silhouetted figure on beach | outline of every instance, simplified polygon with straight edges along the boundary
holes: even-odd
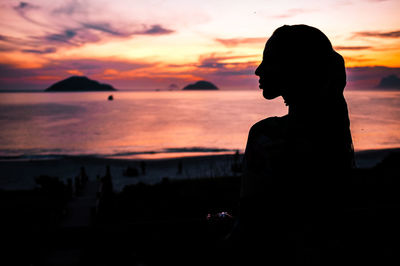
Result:
[[[107,164],[106,169],[106,174],[102,179],[102,187],[103,197],[109,197],[113,192],[113,185],[111,173],[109,164],[108,166]]]
[[[114,191],[110,167],[108,164],[106,167],[106,172],[105,176],[102,177],[98,194],[99,199],[98,204],[98,208],[97,212],[99,213],[99,218],[102,219],[106,220],[111,219],[110,213],[112,212],[113,206]]]
[[[354,164],[354,156],[347,105],[343,93],[346,83],[346,75],[343,57],[335,52],[328,38],[318,29],[304,25],[285,26],[277,28],[266,44],[263,55],[263,60],[255,72],[259,79],[264,98],[269,100],[282,96],[288,108],[288,114],[282,117],[270,117],[253,125],[249,133],[244,159],[244,170],[242,183],[239,225],[240,239],[245,254],[242,259],[277,263],[296,262],[304,263],[307,258],[324,260],[325,252],[324,234],[329,231],[334,235],[336,214],[340,204],[340,193],[336,190]],[[321,230],[323,226],[333,226],[333,230]]]
[[[140,164],[141,169],[142,171],[142,175],[146,175],[146,162],[145,161],[141,161]]]

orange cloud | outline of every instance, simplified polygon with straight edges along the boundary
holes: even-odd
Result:
[[[114,69],[107,69],[105,70],[104,70],[103,74],[107,76],[114,76],[118,74],[120,72]]]
[[[224,39],[220,39],[218,38],[214,40],[226,46],[227,47],[233,47],[244,44],[261,44],[265,43],[268,38],[264,37],[254,37],[250,38],[238,38]]]
[[[66,72],[72,75],[75,75],[82,76],[85,74],[83,72],[75,69],[73,70],[67,70]]]

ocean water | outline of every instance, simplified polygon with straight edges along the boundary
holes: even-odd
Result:
[[[71,93],[0,93],[0,159],[25,159],[54,157],[68,155],[90,155],[117,158],[163,158],[196,155],[230,153],[244,150],[248,132],[253,123],[270,116],[281,116],[287,114],[287,108],[280,97],[270,102],[263,99],[260,91],[209,91],[113,92],[114,101],[107,101],[110,92]],[[354,144],[356,150],[378,149],[400,147],[400,92],[388,91],[347,91],[345,95],[348,103]]]

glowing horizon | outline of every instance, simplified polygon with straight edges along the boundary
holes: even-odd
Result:
[[[237,3],[230,1],[151,1],[141,2],[118,0],[112,2],[93,0],[60,0],[49,3],[42,0],[24,2],[7,0],[0,3],[3,20],[0,24],[0,66],[3,72],[0,76],[0,89],[31,87],[43,88],[55,81],[74,75],[85,75],[101,81],[108,81],[118,88],[162,89],[173,83],[182,86],[189,82],[202,79],[213,81],[223,88],[253,88],[258,83],[253,73],[262,58],[262,51],[266,41],[276,28],[285,24],[307,24],[321,29],[330,39],[334,47],[345,59],[350,75],[350,82],[358,81],[372,84],[387,74],[400,74],[400,31],[398,22],[399,1],[394,0],[314,1],[249,1]],[[360,69],[372,75],[353,78],[353,72],[359,73]]]

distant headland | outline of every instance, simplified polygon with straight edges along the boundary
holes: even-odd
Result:
[[[386,89],[399,90],[400,88],[400,78],[396,75],[393,74],[382,78],[380,82],[377,87],[380,88]]]
[[[117,90],[110,85],[98,83],[100,82],[93,80],[92,80],[84,76],[72,76],[68,78],[60,81],[52,85],[45,90],[47,92],[81,92],[102,91],[115,91]]]
[[[219,88],[212,83],[207,81],[199,81],[193,84],[190,84],[184,87],[182,90],[219,90]]]

